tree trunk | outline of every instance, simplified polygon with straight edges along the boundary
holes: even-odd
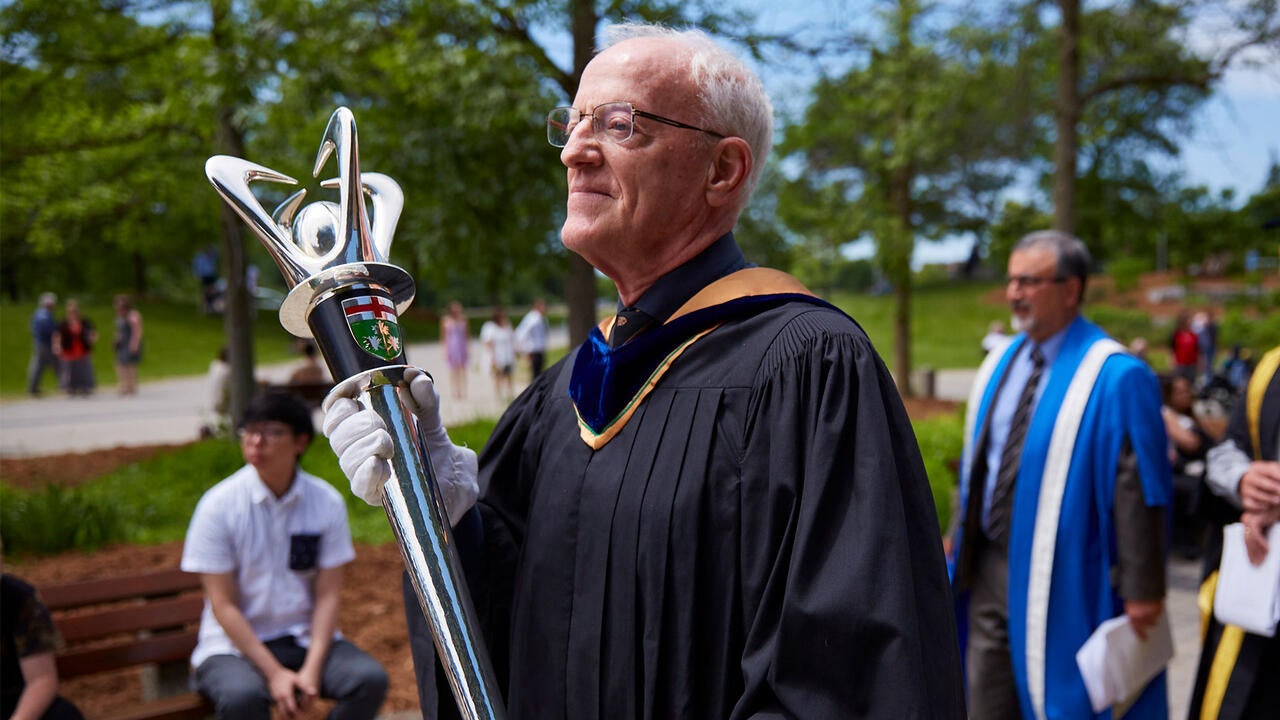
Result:
[[[575,253],[570,253],[565,283],[565,298],[568,310],[569,345],[575,346],[585,341],[595,323],[596,280],[593,268],[583,259]],[[563,88],[570,100],[575,96],[583,71],[594,54],[595,31],[600,19],[593,0],[572,0],[573,71],[570,81],[571,86]]]
[[[895,101],[894,153],[900,156],[897,163],[891,163],[889,201],[893,226],[891,230],[893,278],[895,305],[893,318],[894,350],[894,372],[900,393],[906,397],[914,396],[911,374],[911,331],[912,263],[914,246],[912,189],[917,145],[908,139],[908,129],[912,125],[913,107],[909,98],[899,94]],[[912,87],[916,76],[912,58],[914,45],[911,33],[912,25],[920,10],[919,4],[908,0],[900,0],[896,21],[896,65],[903,87]]]
[[[913,172],[909,165],[894,171],[891,181],[890,197],[895,224],[894,235],[895,253],[900,254],[895,263],[896,270],[893,280],[895,304],[893,319],[894,346],[894,373],[902,396],[913,397],[914,393],[911,377],[911,321],[912,279],[911,264],[914,242],[911,221],[911,184]]]
[[[148,288],[146,277],[146,259],[144,255],[138,251],[131,252],[131,265],[133,273],[133,286],[135,298],[141,298],[147,294]]]
[[[221,219],[226,286],[223,298],[224,328],[231,374],[229,386],[229,414],[233,427],[238,425],[255,391],[252,307],[245,286],[246,253],[243,222],[226,203],[222,203]],[[211,3],[212,15],[211,37],[223,84],[221,91],[224,98],[232,96],[231,83],[236,79],[228,28],[230,5],[226,0],[215,0]],[[234,109],[224,101],[217,108],[215,131],[220,152],[243,159],[245,152],[243,136],[233,121]]]
[[[221,218],[223,242],[224,268],[226,281],[223,299],[224,328],[231,371],[229,398],[229,413],[233,426],[237,426],[256,390],[254,367],[253,326],[253,311],[245,284],[246,252],[243,222],[225,202],[222,207]],[[243,142],[230,120],[231,112],[229,108],[219,110],[219,127],[227,153],[236,157],[243,157]]]
[[[1078,146],[1078,123],[1081,112],[1078,83],[1080,30],[1079,25],[1079,0],[1058,0],[1061,15],[1058,76],[1055,120],[1056,130],[1054,157],[1053,200],[1054,204],[1053,229],[1068,233],[1075,233],[1075,194]]]

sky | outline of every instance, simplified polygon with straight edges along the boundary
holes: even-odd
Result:
[[[1255,64],[1236,62],[1194,120],[1195,132],[1183,141],[1178,163],[1191,184],[1204,184],[1216,192],[1229,187],[1246,197],[1262,188],[1272,153],[1280,153],[1280,58],[1257,52],[1244,56]],[[785,32],[800,28],[852,27],[871,31],[876,27],[867,10],[868,0],[814,0],[800,5],[763,0],[735,0],[735,4],[756,12],[759,29],[772,32]],[[803,109],[803,89],[811,80],[803,64],[789,63],[782,67],[756,66],[780,110]],[[1210,49],[1224,41],[1216,25],[1207,19],[1201,28],[1193,29],[1189,42],[1200,49]]]
[[[1195,131],[1182,145],[1180,163],[1187,176],[1193,183],[1205,185],[1216,191],[1235,187],[1238,196],[1246,197],[1261,189],[1273,157],[1280,161],[1280,67],[1273,65],[1265,68],[1234,71],[1228,74],[1222,86],[1197,114]]]
[[[1280,158],[1280,58],[1255,53],[1249,57],[1254,64],[1236,62],[1208,100],[1201,106],[1193,121],[1194,131],[1182,141],[1179,156],[1171,161],[1182,172],[1190,185],[1205,185],[1215,194],[1229,188],[1234,189],[1237,204],[1261,189],[1273,156]],[[870,30],[874,25],[866,11],[867,2],[856,0],[812,0],[802,5],[761,0],[736,0],[737,4],[756,13],[760,30],[782,32],[802,28],[856,27]],[[802,111],[805,101],[804,88],[812,81],[803,64],[789,64],[785,67],[757,66],[775,104],[782,113]],[[959,238],[948,241],[918,244],[915,264],[962,261],[969,256],[971,239]],[[1225,37],[1209,20],[1193,29],[1189,42],[1202,49],[1211,49]],[[869,256],[873,250],[869,241],[850,246],[845,254],[853,258]]]

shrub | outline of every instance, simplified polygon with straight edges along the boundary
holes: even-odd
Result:
[[[1150,317],[1144,311],[1126,309],[1105,305],[1085,305],[1084,314],[1091,320],[1100,326],[1115,339],[1126,344],[1136,337],[1145,337],[1151,346],[1160,345],[1162,341],[1155,340],[1157,331]]]
[[[49,487],[40,491],[23,491],[0,485],[0,532],[8,552],[46,554],[70,549],[91,550],[108,543],[153,544],[183,539],[195,506],[205,491],[243,465],[238,444],[225,438],[202,441],[130,464],[76,488]],[[325,438],[316,438],[300,461],[303,469],[335,485],[346,499],[353,540],[373,544],[393,541],[393,534],[382,508],[368,505],[353,495]],[[494,420],[479,420],[450,429],[452,440],[479,450],[493,430]]]
[[[1280,345],[1280,313],[1271,312],[1259,317],[1252,313],[1243,312],[1237,309],[1231,309],[1226,312],[1219,324],[1219,350],[1228,350],[1236,344],[1251,350],[1255,359],[1268,350]]]
[[[16,554],[47,554],[72,549],[92,550],[102,545],[121,541],[125,535],[125,525],[120,509],[112,504],[99,502],[79,488],[65,489],[50,485],[39,491],[20,491],[0,486],[0,531],[6,551]]]
[[[1128,292],[1137,288],[1141,275],[1150,270],[1150,263],[1145,259],[1133,257],[1119,257],[1108,262],[1106,266],[1106,274],[1113,278],[1116,292]]]
[[[941,415],[914,422],[913,426],[923,459],[938,516],[940,531],[945,532],[949,525],[954,493],[958,483],[957,467],[962,453],[963,437],[963,416],[961,411],[948,415]]]

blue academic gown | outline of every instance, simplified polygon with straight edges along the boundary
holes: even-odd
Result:
[[[1045,635],[1044,668],[1044,717],[1049,718],[1112,718],[1110,709],[1094,715],[1075,659],[1076,652],[1102,622],[1123,613],[1123,600],[1110,583],[1110,570],[1117,562],[1113,507],[1116,472],[1123,441],[1127,437],[1137,457],[1144,497],[1149,506],[1168,506],[1172,493],[1171,471],[1166,454],[1167,441],[1160,413],[1161,398],[1156,377],[1143,362],[1125,353],[1111,355],[1103,365],[1085,407],[1066,480],[1053,557]],[[1099,327],[1080,317],[1070,325],[1030,424],[1015,489],[1009,552],[1009,632],[1012,660],[1023,716],[1036,718],[1028,688],[1028,587],[1031,577],[1033,536],[1046,457],[1058,412],[1077,367],[1091,346],[1107,337]],[[1026,338],[1021,334],[1009,342],[982,394],[962,462],[960,494],[962,518],[968,501],[973,448],[993,404],[1000,380]],[[1123,717],[1130,718],[1167,718],[1166,675],[1159,674]],[[956,593],[962,646],[967,635],[967,593]],[[956,533],[954,554],[959,557],[963,532]]]

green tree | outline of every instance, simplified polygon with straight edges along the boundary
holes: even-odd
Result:
[[[175,239],[210,234],[213,220],[174,177],[207,153],[208,134],[197,131],[181,98],[182,87],[194,79],[182,57],[187,50],[170,23],[141,24],[131,13],[131,4],[70,0],[61,3],[13,2],[0,9],[0,91],[7,112],[0,126],[0,177],[4,185],[0,234],[5,260],[2,280],[6,294],[16,299],[50,287],[64,287],[97,294],[126,289],[140,294],[190,280],[184,272],[173,278],[172,266],[184,271],[192,247]]]
[[[1105,177],[1105,159],[1127,159],[1131,163],[1151,152],[1176,153],[1174,138],[1188,130],[1190,114],[1247,48],[1266,45],[1274,53],[1280,40],[1280,7],[1272,0],[1251,0],[1229,6],[1207,0],[1178,0],[1174,2],[1134,2],[1082,10],[1080,0],[1056,0],[1060,21],[1050,40],[1057,48],[1055,73],[1041,75],[1057,79],[1053,102],[1052,198],[1054,211],[1053,228],[1076,233],[1080,154],[1092,147],[1096,151],[1083,176]],[[1196,52],[1186,38],[1192,21],[1214,13],[1234,40],[1215,52]],[[1031,58],[1046,56],[1031,44]],[[1035,0],[1029,6],[1036,9],[1041,3]],[[1033,11],[1023,17],[1039,18]],[[1038,32],[1035,21],[1030,30]]]
[[[416,0],[373,8],[356,8],[339,23],[312,27],[308,43],[290,48],[286,62],[299,69],[281,82],[278,101],[267,107],[262,139],[280,168],[308,168],[305,153],[316,147],[331,110],[341,104],[354,109],[360,133],[361,167],[394,177],[405,191],[405,206],[393,248],[393,260],[410,270],[418,284],[418,304],[444,303],[461,293],[470,302],[506,303],[546,291],[534,280],[557,273],[564,257],[555,233],[564,198],[557,156],[544,140],[543,117],[556,98],[521,46],[493,32],[488,19],[474,4]],[[335,62],[334,48],[340,46],[342,62]]]
[[[788,128],[782,150],[801,165],[780,209],[790,228],[830,254],[847,242],[864,235],[874,238],[876,264],[894,289],[893,372],[904,394],[912,395],[910,329],[912,282],[911,262],[916,239],[937,239],[949,233],[982,230],[999,191],[1011,180],[1007,159],[1014,148],[1013,133],[999,131],[1010,126],[1004,107],[990,102],[989,89],[1001,82],[1006,68],[990,53],[978,51],[946,35],[927,30],[926,5],[916,0],[899,0],[881,14],[884,40],[872,47],[867,61],[839,77],[821,79],[812,91],[813,101],[800,123]]]

